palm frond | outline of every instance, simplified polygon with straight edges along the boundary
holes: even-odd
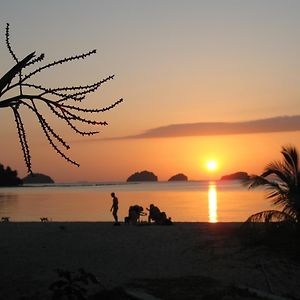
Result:
[[[270,182],[269,180],[261,176],[255,175],[251,175],[250,178],[244,181],[244,184],[248,186],[249,189],[252,189],[257,187],[260,186],[269,184]]]
[[[276,198],[275,195],[272,199],[271,197],[272,205],[278,208],[282,208],[282,211],[285,211],[288,207],[293,209],[293,205],[290,204],[287,195],[278,195]],[[290,208],[288,214],[293,215],[290,212]]]
[[[258,187],[259,186],[264,186],[268,191],[266,198],[271,200],[274,205],[282,208],[282,211],[274,210],[264,211],[250,216],[246,222],[265,222],[284,221],[289,220],[300,224],[300,187],[298,184],[300,177],[298,162],[299,164],[299,157],[296,148],[292,146],[283,146],[281,153],[283,156],[283,161],[275,161],[270,163],[266,166],[265,171],[259,176],[253,174],[248,181],[248,185],[249,189]]]
[[[269,211],[264,211],[251,215],[246,221],[246,223],[257,222],[263,222],[267,223],[272,222],[281,222],[286,221],[295,223],[294,222],[296,221],[290,215],[284,212],[276,210],[267,210]]]
[[[273,176],[280,181],[285,182],[283,183],[288,183],[292,180],[294,179],[290,169],[286,168],[286,166],[281,162],[277,161],[273,161],[266,166],[264,173],[261,174],[262,177],[271,177]]]
[[[293,218],[296,219],[296,213],[292,205],[291,205],[287,203],[282,210],[285,213],[289,215]]]
[[[298,165],[299,161],[298,160],[299,156],[296,148],[292,146],[283,146],[281,152],[284,157],[285,161],[285,162],[290,168],[293,174],[296,175],[298,172]]]

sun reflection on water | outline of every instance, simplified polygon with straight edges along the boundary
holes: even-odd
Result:
[[[218,222],[217,215],[217,192],[216,185],[214,182],[210,182],[209,184],[208,191],[208,196],[209,220],[210,223],[214,223]]]

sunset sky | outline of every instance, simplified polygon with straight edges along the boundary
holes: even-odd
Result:
[[[50,175],[56,182],[85,181],[123,181],[134,172],[145,170],[153,171],[160,180],[165,180],[177,173],[184,173],[191,179],[217,179],[222,175],[239,171],[251,173],[260,173],[268,162],[280,158],[281,145],[293,144],[300,149],[300,1],[255,0],[247,1],[219,0],[195,1],[159,0],[57,1],[1,1],[0,20],[0,62],[1,76],[14,65],[5,45],[5,25],[10,22],[12,46],[19,57],[24,57],[32,51],[46,54],[44,63],[95,49],[97,53],[83,61],[66,64],[45,72],[32,81],[50,87],[91,83],[115,73],[115,78],[85,100],[85,107],[101,107],[109,105],[120,98],[124,98],[124,102],[109,112],[99,115],[98,119],[107,121],[109,126],[101,128],[102,132],[94,137],[82,137],[75,134],[49,112],[45,114],[50,124],[72,145],[67,154],[80,163],[80,169],[66,162],[52,150],[32,114],[25,109],[21,110],[26,128],[32,156],[33,171]],[[9,109],[0,109],[1,124],[0,131],[1,150],[0,163],[18,170],[21,177],[27,173],[19,143],[13,115]],[[209,171],[206,162],[214,160],[218,163],[218,169]]]

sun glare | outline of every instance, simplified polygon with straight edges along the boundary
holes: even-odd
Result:
[[[208,170],[213,171],[217,169],[217,162],[213,160],[207,162],[207,166]]]

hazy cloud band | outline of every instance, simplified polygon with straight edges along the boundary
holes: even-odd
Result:
[[[263,119],[238,122],[205,122],[181,124],[174,124],[150,129],[140,134],[122,137],[112,138],[109,140],[118,139],[130,139],[153,138],[181,137],[196,136],[230,135],[239,134],[269,133],[275,132],[300,131],[300,115],[296,115],[294,116],[282,116]]]

